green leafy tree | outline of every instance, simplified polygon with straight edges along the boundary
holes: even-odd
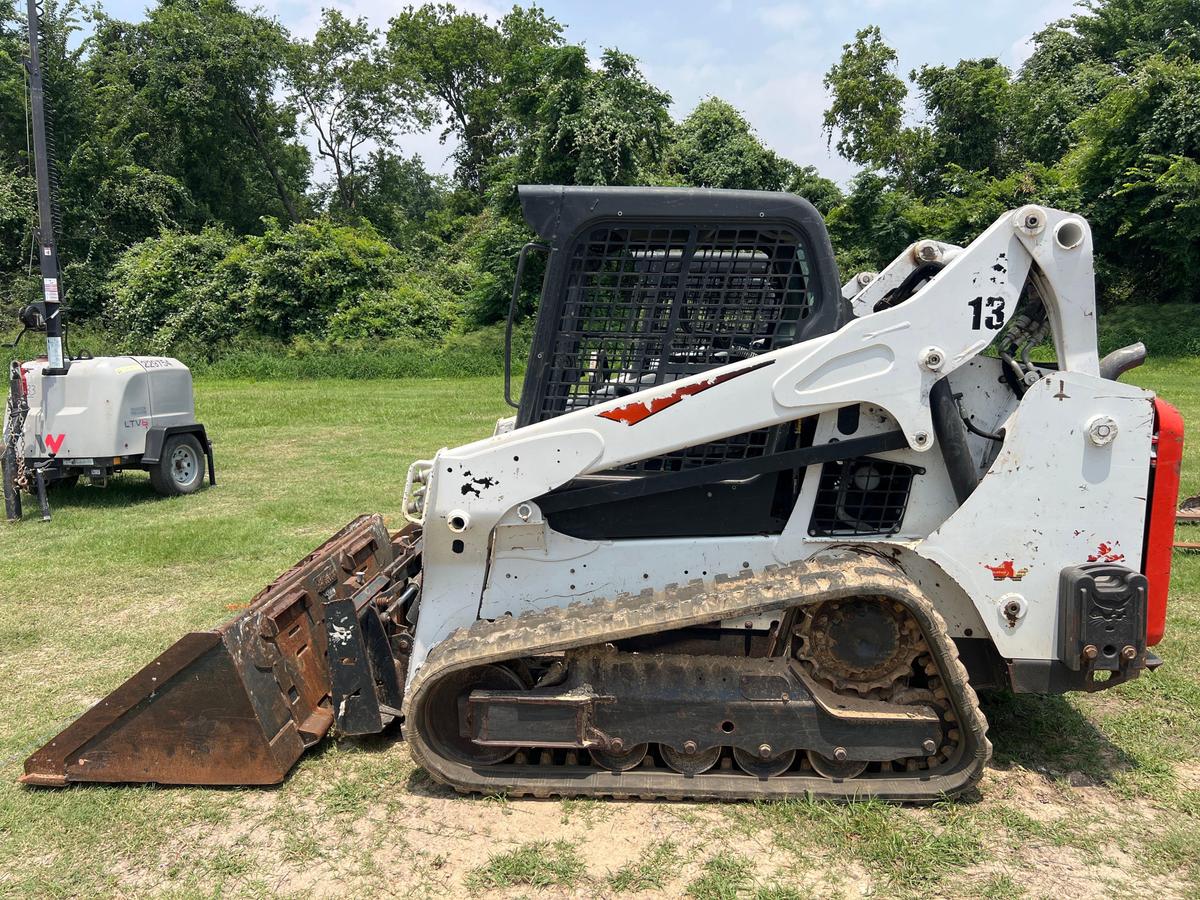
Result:
[[[1110,290],[1129,300],[1200,301],[1200,231],[1195,230],[1196,218],[1195,194],[1191,195],[1200,153],[1200,63],[1152,57],[1129,79],[1122,79],[1101,102],[1081,116],[1076,125],[1081,140],[1064,163],[1075,180],[1103,252],[1103,273],[1108,277]]]
[[[33,298],[35,284],[24,274],[37,266],[30,239],[37,218],[33,200],[35,191],[33,180],[14,162],[0,162],[0,315],[7,316],[11,309]]]
[[[964,60],[953,66],[924,66],[910,75],[919,89],[931,131],[931,164],[939,171],[950,164],[971,171],[985,171],[997,177],[1003,177],[1017,161],[1012,139],[1012,89],[1009,70],[993,58]]]
[[[1152,57],[1161,56],[1168,59],[1197,61],[1200,57],[1200,13],[1194,0],[1091,0],[1081,5],[1083,10],[1052,26],[1064,32],[1073,32],[1089,57],[1107,64],[1117,73],[1130,76]]]
[[[459,239],[452,245],[451,254],[467,262],[467,271],[459,289],[464,299],[466,317],[476,326],[505,320],[510,304],[515,275],[515,259],[520,249],[531,237],[525,225],[491,207],[467,222]],[[526,268],[524,289],[518,295],[517,316],[523,318],[535,311],[542,271],[541,254],[534,254]]]
[[[841,58],[825,75],[824,84],[832,99],[824,117],[824,126],[829,142],[836,140],[837,151],[845,158],[860,165],[882,170],[895,169],[902,154],[900,138],[907,87],[896,73],[898,56],[884,40],[879,27],[869,26],[858,31],[853,42],[844,45]]]
[[[351,20],[336,10],[326,8],[322,15],[322,23],[311,41],[295,41],[288,55],[287,80],[291,100],[315,133],[319,155],[329,161],[334,173],[336,205],[351,212],[358,207],[363,188],[360,166],[371,149],[386,151],[392,147],[398,135],[430,123],[430,110],[392,77],[392,72],[379,50],[379,31],[370,28],[365,19]]]
[[[612,49],[603,51],[598,69],[591,69],[583,47],[567,46],[542,51],[537,79],[514,101],[513,112],[520,129],[517,157],[495,169],[504,199],[512,196],[511,185],[520,182],[536,183],[614,185],[644,183],[651,180],[670,128],[669,97],[646,80],[633,57]]]
[[[822,215],[827,216],[844,201],[844,194],[836,182],[820,175],[814,166],[809,165],[796,168],[787,185],[787,190],[810,201]]]
[[[537,7],[516,7],[494,24],[482,16],[458,11],[450,4],[426,4],[419,7],[408,7],[390,21],[387,40],[396,80],[441,105],[442,141],[453,135],[459,143],[454,155],[458,182],[473,191],[483,191],[486,169],[499,157],[510,150],[515,136],[513,124],[506,114],[513,91],[530,79],[534,59],[542,49],[561,45],[561,26]]]
[[[716,97],[711,97],[702,101],[673,132],[671,140],[663,152],[662,169],[667,178],[686,185],[716,188],[737,188],[751,190],[781,190],[794,173],[794,166],[763,145],[744,116],[730,104]]]
[[[23,71],[22,58],[25,54],[26,41],[23,29],[12,0],[0,0],[0,158],[13,159],[25,149],[26,93]]]
[[[39,40],[46,91],[47,123],[51,145],[57,148],[52,155],[52,178],[60,254],[67,302],[74,318],[97,314],[103,303],[108,270],[122,249],[174,224],[187,203],[186,191],[169,175],[132,163],[127,147],[108,143],[104,132],[96,127],[96,117],[105,100],[89,79],[88,42],[75,39],[91,14],[79,3],[71,0],[44,4],[39,24]],[[33,163],[26,148],[26,88],[23,77],[20,84],[20,130],[11,143],[18,145],[16,170],[27,175],[9,186],[22,186],[29,192],[22,204],[32,212],[29,224],[15,245],[29,249],[37,193],[32,179]],[[12,53],[26,53],[26,33],[23,21],[13,31]]]
[[[1024,158],[1050,166],[1062,158],[1072,144],[1072,124],[1084,110],[1098,102],[1104,93],[1104,86],[1112,77],[1112,68],[1096,57],[1066,19],[1044,29],[1035,36],[1033,52],[1023,65],[1013,86],[1011,113],[1017,144]]]
[[[887,179],[873,172],[862,172],[852,180],[850,190],[842,203],[832,210],[827,219],[832,241],[837,252],[840,269],[848,276],[859,271],[881,269],[920,235],[908,215],[916,200],[906,192],[894,188]]]
[[[1001,178],[951,165],[946,169],[941,178],[942,190],[935,199],[909,205],[904,216],[914,227],[914,234],[964,245],[973,240],[1006,211],[1031,203],[1039,203],[1065,209],[1077,209],[1080,200],[1059,167],[1048,167],[1038,163],[1029,163]]]
[[[131,24],[101,16],[91,42],[86,74],[103,100],[98,106],[95,125],[107,151],[177,180],[185,187],[193,205],[189,218],[196,222],[219,221],[241,232],[254,229],[263,215],[280,215],[299,221],[309,165],[307,153],[296,141],[295,115],[276,99],[288,46],[286,33],[275,21],[242,9],[232,0],[164,0],[149,10],[145,21]]]
[[[436,238],[437,223],[433,220],[446,210],[450,191],[447,177],[428,173],[420,156],[406,157],[378,149],[366,158],[360,168],[361,195],[357,211],[392,242],[402,247],[418,242],[428,245],[428,241]]]

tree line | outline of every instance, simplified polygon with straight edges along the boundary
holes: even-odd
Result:
[[[228,0],[158,0],[139,23],[124,22],[77,0],[47,0],[41,29],[47,92],[51,102],[64,280],[70,312],[144,349],[213,355],[249,334],[283,341],[415,338],[426,342],[498,321],[507,309],[515,252],[529,237],[515,204],[519,183],[672,185],[793,191],[810,199],[826,217],[844,275],[881,266],[918,237],[968,242],[1005,210],[1032,201],[1079,211],[1094,225],[1101,296],[1105,305],[1200,301],[1200,0],[1094,0],[1035,35],[1032,55],[1014,72],[992,57],[902,71],[898,57],[875,26],[859,30],[824,78],[830,101],[823,124],[832,147],[862,170],[844,187],[764,146],[747,118],[720,97],[705,98],[681,121],[672,120],[669,95],[646,79],[636,58],[607,48],[595,64],[541,8],[516,6],[498,21],[435,4],[404,8],[382,29],[327,9],[311,39],[294,36],[270,16]],[[36,199],[28,150],[24,21],[12,0],[0,0],[0,304],[8,310],[37,296],[36,260],[31,254]],[[403,153],[405,135],[434,129],[454,143],[452,176],[430,173],[421,158]],[[521,313],[533,311],[539,272],[530,271]],[[905,112],[911,90],[920,107],[915,123]]]

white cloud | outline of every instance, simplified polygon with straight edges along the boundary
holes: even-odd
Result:
[[[263,9],[270,14],[277,16],[296,36],[311,37],[319,26],[322,9],[333,8],[352,18],[363,17],[373,26],[382,30],[387,28],[389,20],[402,10],[406,4],[395,0],[323,0],[319,3],[302,0],[260,0]],[[511,7],[485,0],[455,0],[454,5],[459,11],[484,16],[493,21],[503,17]],[[414,0],[414,5],[421,5]]]
[[[755,12],[757,18],[763,23],[774,28],[791,31],[809,22],[810,18],[810,10],[806,5],[798,3],[783,3],[756,7]]]

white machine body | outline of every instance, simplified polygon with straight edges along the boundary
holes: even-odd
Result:
[[[46,359],[27,361],[22,366],[29,408],[18,453],[31,461],[54,457],[68,465],[88,466],[101,459],[111,464],[113,457],[139,456],[146,450],[146,436],[151,428],[195,424],[191,371],[173,357],[115,356],[73,360],[66,374],[43,378]]]
[[[1084,219],[1070,213],[1030,206],[1004,215],[965,249],[937,243],[923,252],[947,261],[940,275],[900,305],[874,312],[875,302],[919,263],[909,251],[849,298],[855,318],[836,332],[522,428],[500,427],[495,436],[437,454],[410,470],[404,512],[424,526],[424,586],[409,675],[417,673],[431,648],[470,623],[546,608],[802,560],[845,539],[812,537],[808,529],[820,466],[806,480],[782,534],[623,540],[583,540],[556,532],[545,521],[534,499],[572,479],[696,444],[818,415],[817,444],[842,438],[835,429],[838,408],[862,403],[864,411],[855,437],[900,429],[909,446],[879,457],[922,467],[898,533],[853,539],[901,559],[906,570],[936,593],[951,636],[989,636],[1004,658],[1053,659],[1056,655],[1057,584],[1063,567],[1119,557],[1137,567],[1142,556],[1155,415],[1153,393],[1098,376],[1091,232]],[[1018,399],[1002,383],[1001,362],[985,354],[1004,318],[988,310],[1013,311],[1031,274],[1046,304],[1058,362]],[[1006,432],[1002,447],[972,434],[970,443],[980,485],[965,504],[957,504],[931,421],[930,388],[947,374],[975,423]],[[1101,441],[1094,423],[1109,424]]]

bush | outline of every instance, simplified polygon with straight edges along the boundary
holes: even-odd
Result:
[[[369,226],[338,225],[321,218],[286,228],[272,220],[263,236],[249,236],[226,260],[243,286],[240,291],[248,323],[259,333],[286,341],[297,336],[320,336],[337,310],[347,308],[372,291],[391,289],[408,266],[406,258]]]
[[[1138,341],[1145,343],[1151,358],[1200,355],[1200,318],[1197,314],[1195,304],[1156,304],[1124,305],[1102,310],[1098,316],[1099,346],[1101,355]]]
[[[241,323],[233,281],[223,263],[236,239],[223,229],[209,227],[197,234],[168,232],[130,247],[115,264],[109,283],[108,324],[129,351],[147,353],[171,353],[187,347],[208,356],[238,333]]]
[[[374,338],[409,338],[436,342],[441,340],[453,325],[451,298],[437,285],[425,278],[411,278],[386,289],[371,290],[361,296],[348,298],[329,320],[327,336],[333,342],[361,341]]]
[[[406,257],[369,228],[315,220],[285,229],[272,220],[265,234],[239,240],[218,228],[207,228],[197,235],[169,231],[131,247],[119,260],[105,289],[110,295],[107,326],[122,336],[129,350],[216,358],[239,335],[263,337],[286,343],[300,338],[340,342],[400,338],[439,342],[459,318],[451,286],[461,279],[454,267],[443,265],[437,272],[418,273]]]
[[[535,237],[526,226],[492,210],[488,210],[471,219],[463,219],[462,235],[449,251],[452,257],[467,263],[467,276],[464,294],[466,313],[472,322],[481,325],[504,321],[507,317],[515,275],[517,256],[522,246]],[[518,316],[523,318],[536,308],[545,261],[544,253],[531,253],[528,257],[518,304]]]

